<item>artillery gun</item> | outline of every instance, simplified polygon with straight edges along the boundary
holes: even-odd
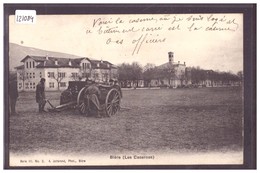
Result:
[[[51,111],[61,111],[61,110],[70,108],[78,110],[81,114],[86,115],[88,115],[94,107],[90,103],[87,99],[86,93],[84,92],[91,84],[90,82],[86,81],[69,81],[69,85],[67,89],[61,93],[60,100],[60,105],[56,107],[55,107],[48,101],[52,108]],[[108,117],[115,115],[120,109],[120,106],[122,95],[121,87],[118,85],[107,85],[99,83],[95,83],[99,89],[101,94],[100,93],[99,101],[101,106],[102,112],[103,110]]]

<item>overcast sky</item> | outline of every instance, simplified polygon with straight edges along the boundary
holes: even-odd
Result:
[[[199,66],[204,69],[210,69],[224,71],[231,71],[235,73],[243,68],[243,14],[172,14],[170,15],[43,15],[38,15],[36,19],[36,24],[15,24],[14,16],[10,16],[9,37],[10,42],[25,46],[66,53],[97,59],[101,59],[109,61],[114,64],[137,61],[142,65],[149,63],[159,65],[168,61],[168,51],[174,52],[174,62],[186,62],[187,66]]]

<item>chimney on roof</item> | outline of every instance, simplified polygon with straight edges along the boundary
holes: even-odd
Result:
[[[178,61],[178,64],[180,64],[180,61]]]
[[[55,65],[58,65],[58,62],[56,58],[55,61]]]
[[[71,63],[71,59],[69,59],[69,61],[68,65],[71,66],[72,64]]]
[[[184,65],[186,65],[186,62],[184,62]]]
[[[49,60],[48,53],[46,56],[46,60]]]

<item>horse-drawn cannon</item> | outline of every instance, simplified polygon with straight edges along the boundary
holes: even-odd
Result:
[[[102,108],[95,108],[95,106],[88,100],[87,93],[85,92],[90,85],[93,85],[88,81],[70,81],[67,89],[61,93],[60,100],[60,105],[56,107],[51,106],[54,108],[51,110],[60,110],[69,108],[73,108],[78,110],[81,114],[88,115],[91,110],[96,109],[100,109],[98,110],[104,111],[107,116],[111,116],[116,114],[120,108],[120,106],[122,95],[121,89],[119,85],[106,85],[97,83],[95,84],[98,88],[100,92],[100,95],[98,99],[100,103],[101,107]]]

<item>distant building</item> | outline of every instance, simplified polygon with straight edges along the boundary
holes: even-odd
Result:
[[[28,55],[22,61],[23,65],[16,67],[17,72],[18,90],[21,91],[32,91],[36,89],[36,86],[42,77],[46,79],[45,86],[46,90],[65,90],[68,86],[68,82],[71,81],[86,80],[87,78],[91,78],[99,82],[108,82],[111,78],[113,79],[118,78],[117,67],[111,63],[107,61],[99,60],[91,60],[85,57],[81,58],[73,59],[63,58],[44,56],[32,56]]]
[[[186,63],[180,63],[180,61],[176,62],[174,62],[174,53],[172,52],[168,52],[168,62],[165,63],[159,66],[157,66],[157,69],[160,70],[161,73],[157,79],[155,79],[151,80],[151,82],[150,86],[154,87],[155,86],[166,86],[175,88],[179,86],[186,85],[191,83],[190,76],[189,72],[190,74],[189,68],[186,67]]]

